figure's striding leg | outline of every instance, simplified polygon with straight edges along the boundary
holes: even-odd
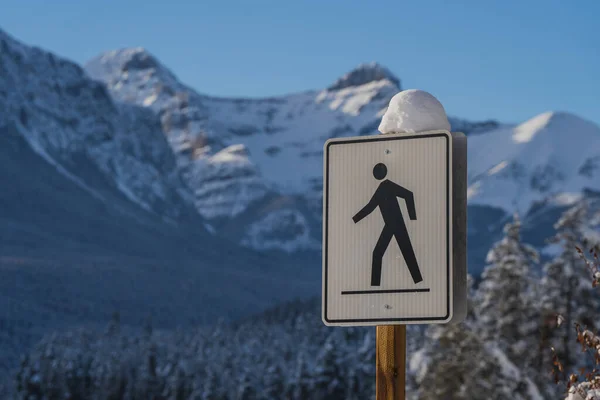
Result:
[[[378,240],[373,251],[372,260],[372,267],[371,286],[380,286],[381,279],[382,261],[383,257],[388,246],[393,236],[393,230],[385,224],[384,227]]]
[[[404,258],[413,280],[415,284],[421,282],[423,280],[418,264],[408,233],[405,226],[401,226],[394,232],[394,236],[402,253]]]

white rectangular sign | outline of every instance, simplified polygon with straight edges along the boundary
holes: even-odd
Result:
[[[453,188],[452,135],[446,131],[435,131],[424,134],[394,134],[328,140],[324,148],[323,271],[323,320],[326,325],[370,325],[447,323],[453,318],[453,267],[452,192]]]

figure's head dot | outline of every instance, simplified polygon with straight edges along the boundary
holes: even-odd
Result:
[[[386,165],[382,163],[379,163],[374,166],[373,171],[373,175],[377,180],[381,180],[386,177],[387,173],[387,169]]]

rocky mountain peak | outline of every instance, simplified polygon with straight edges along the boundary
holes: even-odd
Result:
[[[375,62],[361,64],[340,78],[327,88],[329,91],[344,89],[344,88],[360,86],[368,83],[387,79],[400,89],[401,87],[399,79],[386,68]]]
[[[160,67],[160,64],[154,56],[144,48],[140,47],[135,48],[125,49],[122,51],[124,60],[121,70],[126,71],[133,69],[138,70],[143,70],[152,68],[156,68]]]
[[[142,47],[134,47],[104,52],[88,61],[85,65],[86,72],[94,79],[107,82],[108,81],[120,80],[133,74],[145,74],[150,73],[161,76],[164,81],[177,81],[172,72],[165,66],[151,53],[146,49]]]

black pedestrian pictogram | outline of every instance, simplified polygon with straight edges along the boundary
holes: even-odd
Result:
[[[388,179],[383,180],[387,174],[387,168],[385,164],[379,162],[373,169],[373,175],[378,180],[382,180],[371,199],[352,219],[356,223],[366,217],[378,207],[384,220],[384,227],[373,251],[372,260],[371,286],[380,286],[381,278],[382,260],[392,238],[394,237],[402,253],[415,285],[423,280],[398,201],[397,197],[404,199],[406,203],[410,220],[417,220],[413,193]]]

